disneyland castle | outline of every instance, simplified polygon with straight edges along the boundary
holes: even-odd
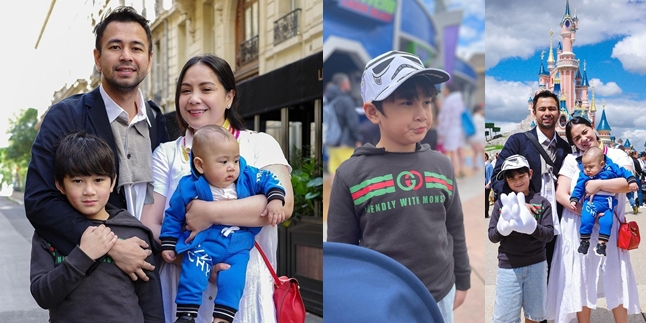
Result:
[[[560,24],[560,34],[561,40],[557,46],[555,56],[553,46],[553,31],[550,29],[550,42],[546,69],[544,62],[545,50],[541,54],[541,63],[538,75],[539,79],[539,89],[535,90],[534,95],[541,91],[548,90],[556,94],[559,98],[560,115],[558,120],[556,129],[560,136],[565,137],[565,128],[567,121],[576,116],[584,117],[590,121],[596,129],[602,142],[608,145],[614,145],[614,139],[610,134],[611,129],[606,118],[604,101],[602,104],[601,119],[596,118],[597,109],[594,96],[594,87],[589,85],[585,60],[582,65],[579,58],[577,60],[572,48],[576,38],[576,32],[578,28],[578,18],[575,11],[572,16],[569,6],[569,0],[566,0],[565,12]],[[532,113],[533,94],[528,101],[529,116],[522,124],[531,123],[530,127],[535,126],[534,117]]]

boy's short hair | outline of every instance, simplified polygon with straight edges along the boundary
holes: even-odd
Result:
[[[432,85],[443,83],[449,80],[450,76],[444,70],[425,67],[419,57],[409,53],[400,51],[389,51],[371,60],[367,63],[362,76],[361,83],[361,92],[363,103],[371,103],[375,101],[382,101],[389,97],[394,91],[408,80],[414,76],[423,75]],[[412,86],[415,90],[417,86]]]
[[[507,157],[503,163],[500,172],[496,176],[496,180],[502,180],[503,177],[508,178],[512,178],[518,174],[525,173],[529,173],[530,166],[527,160],[524,156],[516,154],[511,156]]]
[[[59,183],[63,183],[65,177],[86,176],[98,175],[99,176],[108,176],[112,182],[116,176],[116,170],[114,153],[108,144],[102,139],[95,135],[82,132],[75,132],[67,135],[61,138],[56,148],[54,164],[54,170],[55,180]]]
[[[192,144],[192,151],[193,157],[202,157],[206,151],[212,150],[209,147],[210,144],[231,140],[235,141],[237,139],[228,130],[220,126],[214,125],[208,125],[202,127],[195,132]]]
[[[424,75],[415,75],[396,88],[388,97],[383,100],[372,102],[378,111],[385,115],[383,108],[383,103],[387,101],[392,103],[399,99],[404,99],[412,101],[421,97],[435,97],[439,91],[428,77]]]

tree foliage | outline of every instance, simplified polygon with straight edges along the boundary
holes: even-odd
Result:
[[[32,107],[28,109],[20,111],[16,119],[10,120],[10,128],[8,132],[10,135],[8,147],[2,149],[0,156],[3,165],[1,173],[4,175],[2,181],[5,183],[13,182],[14,176],[5,176],[11,174],[15,175],[16,170],[18,173],[18,186],[22,187],[29,162],[31,158],[31,148],[38,132],[35,128],[38,121],[38,111]]]

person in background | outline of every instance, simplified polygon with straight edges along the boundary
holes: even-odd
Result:
[[[462,149],[465,143],[465,136],[462,124],[461,114],[466,110],[462,95],[461,89],[457,83],[450,82],[444,85],[442,92],[443,98],[440,104],[440,109],[438,115],[438,124],[437,128],[438,136],[438,142],[442,147],[445,153],[448,155],[452,162],[454,170],[458,178],[465,177],[464,168],[464,162],[462,154]]]
[[[485,143],[485,130],[484,104],[477,104],[475,107],[474,112],[472,116],[473,121],[476,127],[476,134],[468,138],[468,141],[473,151],[473,158],[472,156],[474,172],[478,172],[480,168],[479,160],[484,153]]]
[[[493,166],[489,160],[489,155],[486,153],[484,153],[485,173],[485,218],[489,218],[489,209],[490,203],[489,198],[491,191],[491,187],[493,171]]]
[[[339,165],[350,157],[354,151],[355,147],[362,145],[362,139],[360,135],[359,118],[355,110],[355,105],[354,101],[350,95],[352,89],[350,80],[347,74],[343,73],[337,73],[332,76],[331,82],[327,84],[324,94],[327,101],[331,102],[336,99],[333,106],[342,130],[342,134],[339,144],[335,146],[327,146],[329,155],[328,166],[328,170],[332,181]]]

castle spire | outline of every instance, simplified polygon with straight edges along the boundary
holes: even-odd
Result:
[[[553,37],[553,32],[554,31],[550,30],[550,46],[548,59],[547,61],[548,65],[548,69],[550,69],[551,70],[554,66],[554,61],[555,63],[553,52],[553,42],[552,35]]]
[[[566,0],[566,7],[564,15],[564,18],[570,16],[569,1],[570,0]]]
[[[585,87],[589,86],[589,84],[587,76],[587,70],[586,66],[587,66],[585,59],[583,64],[584,66],[583,78],[581,86],[587,86]]]

